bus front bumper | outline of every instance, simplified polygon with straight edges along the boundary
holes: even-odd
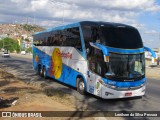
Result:
[[[110,99],[123,98],[134,97],[139,96],[143,96],[145,93],[145,85],[141,87],[141,88],[133,90],[129,90],[121,91],[120,89],[120,91],[113,89],[103,86],[102,87],[101,95],[103,96],[100,96],[104,99]]]

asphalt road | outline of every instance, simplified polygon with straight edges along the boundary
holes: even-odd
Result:
[[[76,101],[75,103],[77,107],[77,110],[80,110],[81,108],[85,108],[89,110],[111,111],[158,111],[156,112],[160,111],[160,79],[148,79],[147,87],[145,96],[141,97],[134,98],[120,99],[106,100],[98,98],[92,95],[88,94],[84,96],[79,94],[76,90],[76,89],[63,84],[51,79],[44,79],[36,74],[32,67],[32,61],[31,59],[16,57],[12,56],[11,58],[2,58],[0,55],[0,68],[2,68],[6,71],[14,74],[25,81],[26,82],[28,82],[32,83],[37,86],[41,85],[46,86],[52,86],[54,90],[55,89],[61,90],[68,93],[73,95],[75,97]],[[147,119],[151,119],[149,118],[144,118]]]

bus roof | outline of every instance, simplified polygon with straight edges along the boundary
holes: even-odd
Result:
[[[52,28],[39,32],[34,33],[36,34],[45,33],[57,30],[62,30],[66,28],[69,28],[76,27],[80,26],[80,22],[75,23],[71,24],[55,27],[56,28]]]
[[[97,21],[99,22],[93,21],[83,21],[79,23],[82,25],[93,25],[106,26],[111,26],[116,27],[120,26],[123,27],[121,26],[126,27],[133,27],[125,24],[119,23],[109,22]]]
[[[96,21],[82,21],[80,22],[79,22],[71,24],[61,26],[53,28],[48,29],[40,32],[35,32],[35,36],[37,34],[50,32],[53,31],[58,30],[62,30],[68,28],[77,27],[81,25],[96,25],[94,26],[98,25],[103,26],[118,27],[122,27],[135,28],[133,27],[125,24],[119,23],[108,22]]]

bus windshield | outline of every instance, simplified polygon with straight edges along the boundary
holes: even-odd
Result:
[[[123,27],[118,26],[116,27],[101,27],[100,32],[101,30],[100,34],[100,38],[101,44],[105,45],[106,46],[115,47],[115,48],[134,49],[143,47],[143,44],[140,36],[138,31],[137,30],[133,28]]]
[[[112,79],[112,78],[117,79],[122,79],[131,80],[141,78],[144,76],[145,72],[145,63],[144,54],[134,54],[134,55],[132,54],[128,55],[120,54],[110,53],[110,58],[109,63],[106,63],[108,67],[108,69],[106,73],[105,72],[105,77]]]
[[[138,31],[138,30],[132,27],[126,26],[108,26],[104,24],[104,26],[100,25],[82,25],[83,36],[84,38],[86,48],[88,47],[88,43],[91,42],[97,42],[105,46],[117,48],[129,49],[133,49],[142,48],[143,46],[142,40]]]

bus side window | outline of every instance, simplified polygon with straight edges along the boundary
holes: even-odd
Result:
[[[64,30],[60,31],[59,36],[59,45],[62,46],[63,46],[64,37],[63,32],[63,31]]]
[[[86,49],[88,49],[90,45],[89,46],[89,42],[91,42],[91,32],[92,34],[91,30],[91,26],[86,26],[86,25],[82,27],[83,35]]]
[[[103,54],[101,50],[97,49],[92,47],[92,48],[88,55],[88,59],[89,69],[93,72],[101,76],[104,76],[105,73],[107,68],[106,67],[103,57]]]
[[[46,46],[46,42],[45,37],[42,41],[42,45],[41,43],[42,46]]]
[[[54,41],[53,42],[54,46],[61,46],[62,43],[61,38],[61,32],[60,31],[56,31],[55,35],[54,36]]]
[[[55,32],[52,31],[51,34],[51,40],[50,38],[49,46],[54,46],[54,40],[55,42],[54,35],[55,37]]]
[[[73,28],[72,31],[73,37],[74,35],[73,40],[76,42],[74,44],[75,48],[76,48],[81,51],[82,49],[81,41],[79,28],[77,27],[75,28]]]
[[[47,46],[50,46],[51,42],[51,37],[49,35],[47,42]]]
[[[74,47],[81,51],[82,49],[81,41],[80,36],[79,28],[78,27],[74,28],[70,28],[66,30],[65,31],[64,35],[65,34],[63,37],[63,45],[65,46],[69,46]]]
[[[94,42],[98,42],[96,41],[100,39],[99,31],[97,27],[91,27],[91,32],[92,30],[91,36],[91,40]]]

